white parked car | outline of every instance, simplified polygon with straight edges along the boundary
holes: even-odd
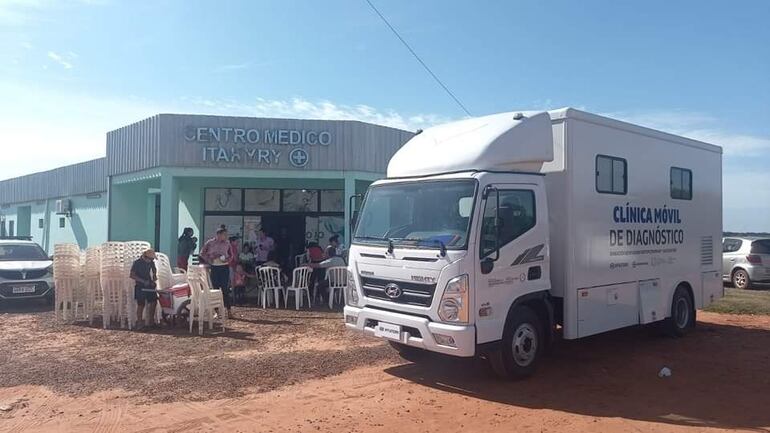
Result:
[[[15,300],[40,299],[53,300],[54,291],[53,274],[52,270],[53,262],[39,245],[26,238],[18,237],[14,238],[0,238],[0,304]]]

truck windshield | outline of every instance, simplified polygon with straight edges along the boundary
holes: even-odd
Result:
[[[463,249],[467,247],[468,235],[476,187],[474,179],[460,181],[437,181],[385,184],[372,187],[368,192],[357,225],[353,241],[357,243],[396,244],[404,246],[455,249]]]

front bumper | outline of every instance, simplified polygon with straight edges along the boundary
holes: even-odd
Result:
[[[0,300],[12,300],[35,299],[40,299],[53,295],[54,291],[54,285],[53,280],[0,280]],[[13,293],[13,287],[24,286],[30,286],[35,285],[35,291],[28,293]]]
[[[346,306],[344,310],[346,325],[348,329],[357,331],[369,336],[376,338],[374,326],[380,321],[401,326],[400,340],[391,340],[406,345],[440,353],[461,357],[471,357],[475,355],[475,327],[471,325],[455,325],[433,322],[427,318],[366,307],[362,308]],[[454,346],[438,344],[433,334],[449,337],[454,341]]]

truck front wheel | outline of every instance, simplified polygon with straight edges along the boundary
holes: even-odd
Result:
[[[488,355],[491,367],[498,376],[508,379],[518,379],[527,377],[533,374],[543,352],[544,345],[542,320],[530,307],[520,306],[512,310],[507,321],[500,348]]]

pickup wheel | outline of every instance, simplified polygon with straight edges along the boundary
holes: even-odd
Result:
[[[675,291],[672,299],[671,316],[664,321],[664,329],[666,334],[673,337],[682,337],[694,327],[695,323],[695,310],[693,307],[693,301],[687,289],[680,285]]]
[[[492,369],[498,376],[508,379],[519,379],[527,377],[533,374],[542,355],[544,347],[543,326],[541,319],[530,307],[520,306],[513,309],[509,315],[503,335],[500,349],[492,352],[488,356]]]

